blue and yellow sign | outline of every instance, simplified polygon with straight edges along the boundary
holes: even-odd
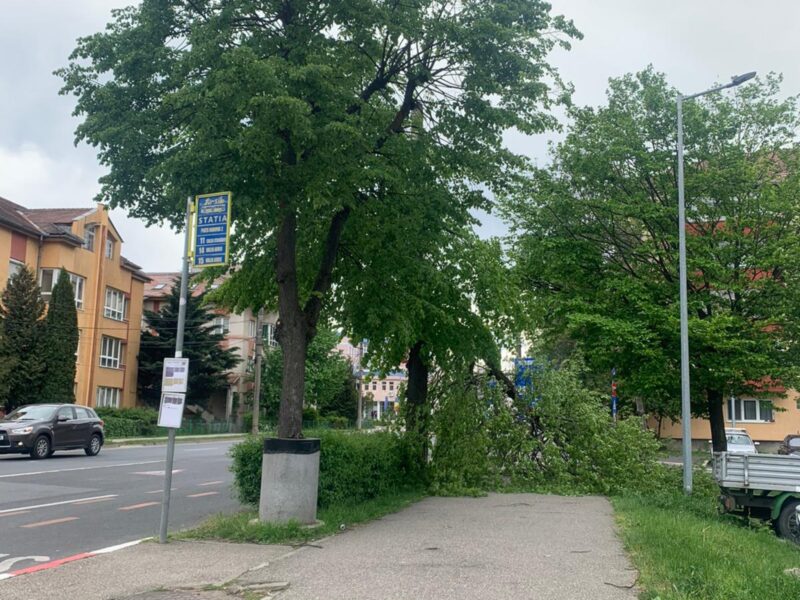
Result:
[[[193,236],[193,256],[192,263],[194,267],[201,268],[226,265],[229,259],[230,237],[230,230],[231,192],[220,192],[211,194],[200,195],[195,198],[195,224]]]

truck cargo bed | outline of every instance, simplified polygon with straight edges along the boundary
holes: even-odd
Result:
[[[724,488],[792,492],[800,492],[800,456],[763,454],[742,454],[724,452],[714,453],[713,468],[714,475],[719,485]]]

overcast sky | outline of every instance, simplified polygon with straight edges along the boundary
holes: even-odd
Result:
[[[783,72],[785,95],[800,93],[800,39],[797,28],[800,18],[800,3],[796,0],[624,0],[553,0],[553,11],[570,17],[585,36],[568,52],[558,52],[552,57],[565,79],[575,85],[575,103],[597,105],[604,101],[607,78],[642,69],[650,63],[667,74],[671,83],[687,93],[700,91],[735,74],[753,70]],[[61,81],[51,73],[65,64],[77,38],[103,29],[113,7],[130,4],[130,0],[0,0],[0,196],[30,207],[89,207],[99,188],[97,181],[102,172],[91,147],[72,145],[76,121],[71,115],[74,99],[57,96]],[[118,209],[111,215],[125,242],[123,253],[149,271],[178,270],[182,238],[169,230],[148,229]],[[509,136],[510,146],[544,163],[548,140],[557,139],[553,134],[528,138]],[[486,217],[485,233],[502,233],[502,225]]]

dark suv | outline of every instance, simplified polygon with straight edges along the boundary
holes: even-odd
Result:
[[[66,450],[83,449],[87,455],[94,456],[99,453],[104,441],[104,423],[91,408],[69,404],[36,404],[18,408],[0,420],[0,454],[13,453],[26,453],[35,459],[48,458],[55,450]]]
[[[800,434],[789,434],[784,439],[778,449],[778,454],[787,455],[800,455]]]

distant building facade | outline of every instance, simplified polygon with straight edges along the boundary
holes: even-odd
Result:
[[[363,363],[368,344],[365,339],[355,345],[345,336],[336,347],[336,351],[349,359],[352,365],[358,392],[362,400],[362,420],[372,419],[377,420],[396,414],[399,409],[401,395],[405,387],[407,377],[404,367],[385,374],[365,369]]]
[[[0,281],[4,289],[7,280],[24,265],[36,273],[43,299],[47,302],[62,268],[68,272],[73,285],[78,317],[79,341],[76,366],[75,395],[77,403],[94,407],[134,407],[136,400],[139,343],[144,284],[149,280],[139,267],[121,255],[123,239],[111,221],[105,206],[99,203],[93,208],[29,209],[0,197]]]
[[[253,388],[252,378],[255,354],[257,316],[250,308],[240,313],[233,313],[220,309],[213,309],[216,316],[212,324],[215,332],[224,336],[221,345],[225,348],[235,348],[241,361],[235,368],[227,373],[228,387],[223,397],[209,399],[207,410],[211,412],[216,419],[236,419],[242,411],[242,400]],[[144,291],[144,309],[155,312],[160,311],[171,292],[172,286],[180,281],[180,273],[176,272],[147,273],[149,280]],[[275,336],[276,313],[265,314],[263,327],[264,353],[278,346]],[[196,296],[208,291],[207,284],[200,283],[191,287],[191,293]],[[209,289],[214,289],[219,284],[213,283]],[[238,396],[238,411],[235,401]],[[147,328],[144,321],[142,327]]]

